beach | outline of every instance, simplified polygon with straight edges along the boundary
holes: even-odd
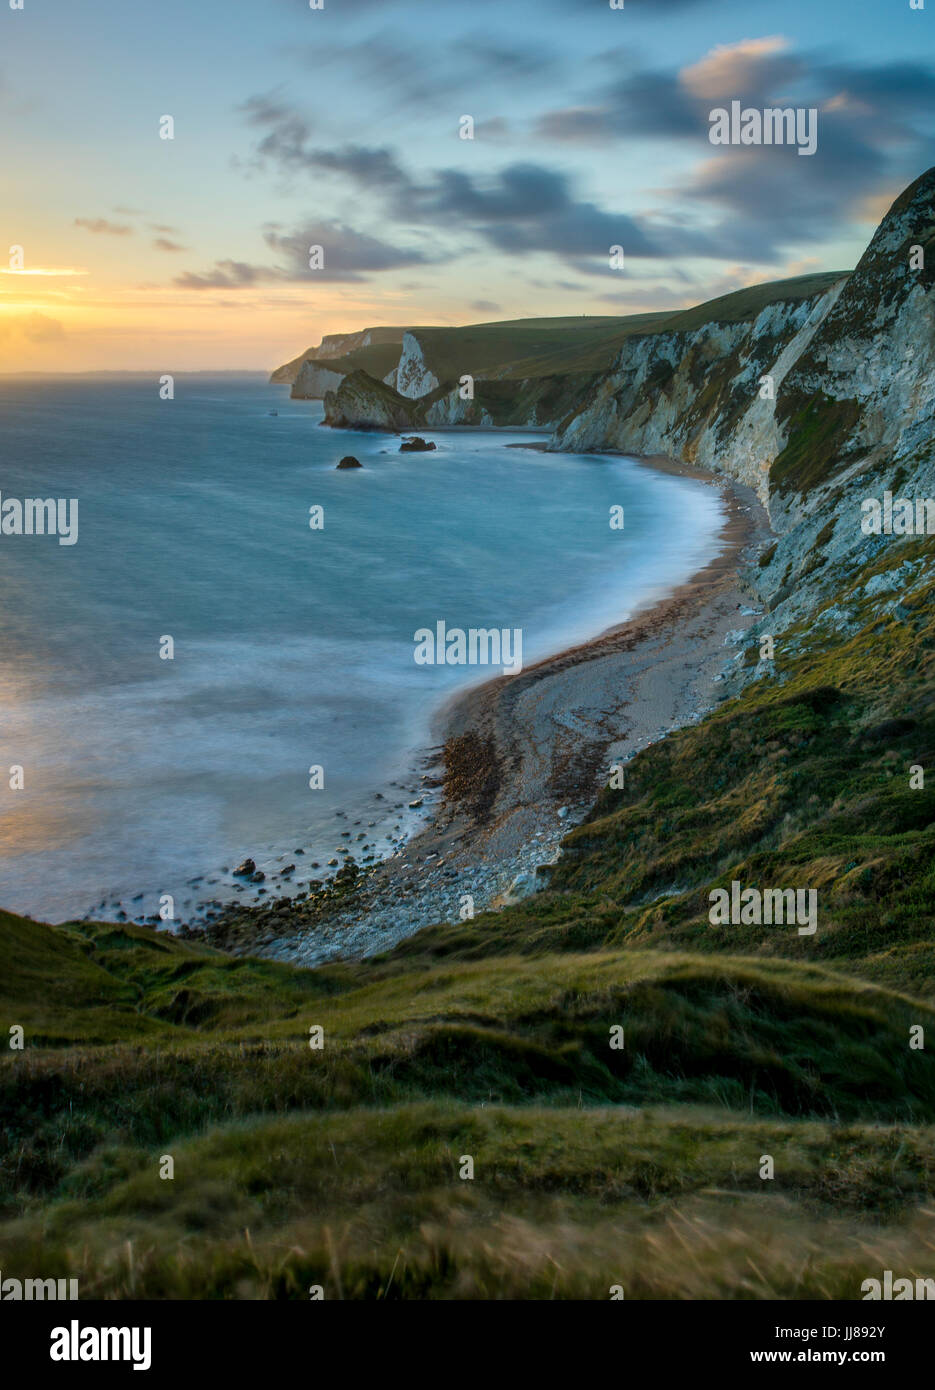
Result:
[[[456,694],[437,711],[423,773],[427,801],[435,797],[431,822],[392,857],[375,867],[339,903],[292,903],[285,916],[238,906],[208,926],[208,939],[227,950],[256,952],[307,966],[386,950],[424,926],[517,901],[544,886],[565,834],[586,815],[610,770],[668,732],[697,720],[717,702],[735,637],[754,622],[759,612],[750,602],[740,572],[770,536],[767,517],[753,492],[731,480],[663,457],[638,459],[642,466],[701,481],[720,490],[726,511],[718,555],[685,583],[647,603],[624,622],[510,676],[499,677]]]

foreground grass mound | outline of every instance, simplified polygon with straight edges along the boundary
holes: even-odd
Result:
[[[907,1046],[911,1025],[935,1026],[931,1008],[898,993],[802,963],[626,950],[448,962],[412,977],[388,961],[316,973],[223,957],[139,928],[95,925],[36,929],[34,947],[61,964],[63,988],[80,984],[104,1041],[51,1047],[26,1032],[24,1051],[5,1053],[0,1071],[0,1243],[7,1275],[77,1276],[82,1298],[307,1298],[313,1286],[337,1298],[607,1297],[616,1285],[630,1298],[851,1298],[885,1267],[926,1275],[935,1220],[928,1204],[935,1168],[935,1081],[927,1055]],[[22,954],[5,987],[23,1019],[54,1028],[35,952]],[[3,929],[28,937],[35,924],[7,917]],[[173,1002],[182,988],[198,1006],[183,1016]],[[307,1046],[312,1025],[324,1029],[324,1047]],[[624,1028],[622,1051],[609,1046],[616,1026]],[[761,1176],[768,1156],[776,1176]]]
[[[860,1298],[860,1282],[888,1267],[919,1276],[929,1270],[935,1213],[919,1205],[935,1177],[935,1131],[762,1120],[689,1111],[679,1116],[617,1109],[469,1107],[433,1102],[314,1116],[305,1114],[224,1126],[209,1135],[170,1146],[175,1166],[171,1181],[158,1177],[163,1152],[119,1147],[107,1151],[112,1181],[101,1191],[98,1164],[76,1168],[64,1197],[41,1213],[7,1223],[3,1231],[4,1271],[42,1268],[79,1278],[81,1297],[308,1298],[316,1285],[330,1298],[608,1297],[616,1284],[631,1298]],[[766,1154],[776,1165],[772,1181],[759,1176]],[[473,1159],[473,1178],[462,1178],[467,1158]]]

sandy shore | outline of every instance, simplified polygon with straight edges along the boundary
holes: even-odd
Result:
[[[468,894],[475,912],[523,897],[548,877],[535,871],[556,859],[563,836],[589,809],[613,762],[623,762],[668,731],[700,718],[718,699],[718,687],[736,635],[752,624],[757,615],[737,571],[770,535],[766,515],[754,493],[730,479],[656,456],[638,461],[645,466],[700,480],[720,490],[727,510],[718,556],[686,583],[645,606],[624,623],[511,676],[497,678],[458,694],[437,714],[434,731],[438,765],[427,769],[443,782],[432,822],[392,858],[375,867],[347,901],[325,912],[290,914],[289,927],[240,910],[212,928],[211,938],[228,949],[253,951],[307,965],[384,950],[428,923],[457,919]]]

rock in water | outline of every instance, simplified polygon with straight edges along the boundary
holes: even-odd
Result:
[[[400,452],[433,451],[437,448],[435,442],[427,442],[422,438],[417,436],[410,439],[404,439],[400,446]]]
[[[237,867],[233,870],[233,874],[237,876],[249,876],[255,873],[256,869],[256,864],[251,858],[247,858]]]
[[[339,470],[346,469],[361,468],[362,466],[359,460],[353,456],[344,456],[335,467]]]

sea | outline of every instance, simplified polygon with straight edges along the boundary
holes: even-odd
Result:
[[[289,894],[334,871],[335,856],[374,862],[395,852],[430,811],[437,789],[424,790],[434,715],[456,690],[500,674],[500,667],[417,662],[418,631],[520,630],[524,665],[602,632],[694,574],[717,553],[725,512],[717,490],[616,456],[548,453],[529,448],[547,437],[532,431],[459,429],[423,432],[436,451],[401,454],[397,436],[325,429],[320,402],[295,401],[259,374],[178,375],[171,400],[161,398],[158,376],[0,377],[0,908],[54,922],[83,918],[142,921],[170,908],[175,922],[196,920],[208,904],[260,892]],[[77,503],[77,540],[3,532],[4,502],[30,497]],[[246,887],[232,872],[249,855],[268,881]],[[273,876],[295,863],[285,887],[273,888]],[[336,470],[344,455],[356,456],[361,469]]]

